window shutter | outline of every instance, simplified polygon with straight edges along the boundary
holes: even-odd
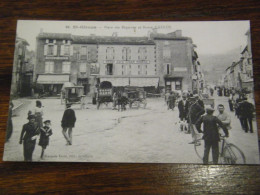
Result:
[[[44,45],[44,54],[46,57],[47,53],[48,45]]]
[[[64,45],[61,45],[61,47],[60,56],[64,56]]]
[[[53,40],[54,45],[56,42],[56,40]]]
[[[54,63],[50,63],[50,66],[49,64],[50,67],[49,69],[51,74],[52,73],[54,72]]]
[[[49,39],[46,39],[46,43],[49,43]]]
[[[48,73],[49,67],[49,66],[48,62],[45,62],[45,73]]]
[[[72,57],[73,53],[73,47],[74,46],[70,45],[70,54]]]
[[[54,56],[57,56],[57,45],[54,45]]]

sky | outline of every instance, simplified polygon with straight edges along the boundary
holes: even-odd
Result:
[[[40,33],[41,29],[45,32],[54,33],[70,33],[74,35],[88,35],[92,34],[104,36],[111,36],[113,32],[117,32],[118,36],[147,36],[148,32],[155,28],[156,28],[158,33],[169,33],[178,30],[182,30],[182,35],[192,38],[193,42],[197,46],[196,50],[198,55],[217,54],[224,54],[224,53],[238,48],[242,48],[246,46],[247,37],[244,35],[250,27],[249,21],[216,21],[194,22],[117,22],[113,22],[105,21],[101,22],[93,21],[54,21],[32,20],[19,20],[17,23],[17,35],[22,38],[26,39],[30,46],[27,48],[30,50],[35,50],[36,46],[36,36]]]

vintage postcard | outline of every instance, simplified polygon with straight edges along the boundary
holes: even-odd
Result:
[[[221,164],[259,164],[259,151],[254,96],[253,67],[251,46],[250,21],[165,22],[53,21],[19,20],[17,26],[11,88],[9,115],[3,161],[68,162],[172,163]]]

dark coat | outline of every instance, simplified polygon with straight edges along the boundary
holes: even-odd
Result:
[[[68,127],[73,127],[75,126],[76,118],[74,110],[73,110],[70,108],[69,108],[65,110],[63,116],[61,123],[61,125],[63,128]]]
[[[26,141],[28,140],[30,141],[33,136],[38,135],[39,135],[40,131],[39,132],[39,128],[37,124],[37,123],[32,124],[28,122],[29,123],[24,124],[22,130],[20,137],[20,141],[24,141],[22,140]],[[35,141],[34,139],[33,141]]]
[[[21,144],[23,140],[24,156],[24,160],[27,161],[32,161],[32,155],[35,147],[36,141],[36,139],[32,140],[32,137],[38,135],[39,133],[39,128],[37,124],[38,123],[30,124],[32,123],[28,123],[24,125],[23,126],[23,127],[20,138],[20,142]]]
[[[188,118],[192,124],[195,124],[202,114],[203,116],[204,112],[205,114],[204,105],[203,101],[199,100],[197,101],[190,106],[189,111],[189,116]]]
[[[206,114],[206,115],[200,117],[200,118],[196,123],[196,127],[198,131],[198,132],[202,132],[201,129],[201,125],[203,122],[203,139],[209,141],[220,141],[219,133],[218,128],[219,125],[223,130],[226,136],[228,136],[228,131],[224,124],[215,116]]]
[[[242,117],[240,118],[253,118],[254,108],[253,104],[252,104],[247,101],[244,101],[240,103],[238,107],[238,115]]]
[[[184,106],[184,102],[182,99],[181,102],[180,100],[178,104],[179,114],[179,118],[184,119],[182,118],[187,119],[187,117],[189,109],[189,102],[187,99],[185,104]]]
[[[40,131],[40,136],[39,145],[45,148],[46,148],[47,145],[49,145],[49,136],[53,135],[52,134],[52,129],[49,127],[45,126],[41,128]]]

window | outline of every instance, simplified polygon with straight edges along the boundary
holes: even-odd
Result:
[[[47,55],[54,55],[54,45],[48,45]]]
[[[62,65],[62,73],[70,73],[71,62],[63,62]]]
[[[23,50],[20,46],[18,50],[18,55],[22,56],[23,52]]]
[[[147,58],[147,51],[146,47],[140,47],[138,50],[138,55],[139,53],[138,59],[141,60],[146,60]]]
[[[45,73],[53,73],[54,71],[54,62],[45,62]]]
[[[163,47],[163,58],[170,58],[171,56],[171,52],[169,47]]]
[[[64,48],[64,55],[69,55],[70,53],[70,46],[69,45],[65,45]]]
[[[131,60],[131,50],[128,46],[127,49],[125,46],[122,50],[122,59],[125,60]]]
[[[164,45],[167,46],[169,45],[169,41],[164,41]]]
[[[81,63],[80,66],[80,72],[82,73],[86,73],[87,71],[87,64],[85,63]]]
[[[113,75],[113,64],[107,64],[107,75]]]
[[[109,60],[113,60],[114,58],[114,52],[115,54],[114,49],[113,47],[108,47],[106,50],[106,59]]]
[[[80,53],[82,54],[80,55],[87,55],[87,47],[86,46],[82,46],[81,49]]]
[[[176,81],[175,84],[175,89],[177,90],[181,90],[181,81]]]

